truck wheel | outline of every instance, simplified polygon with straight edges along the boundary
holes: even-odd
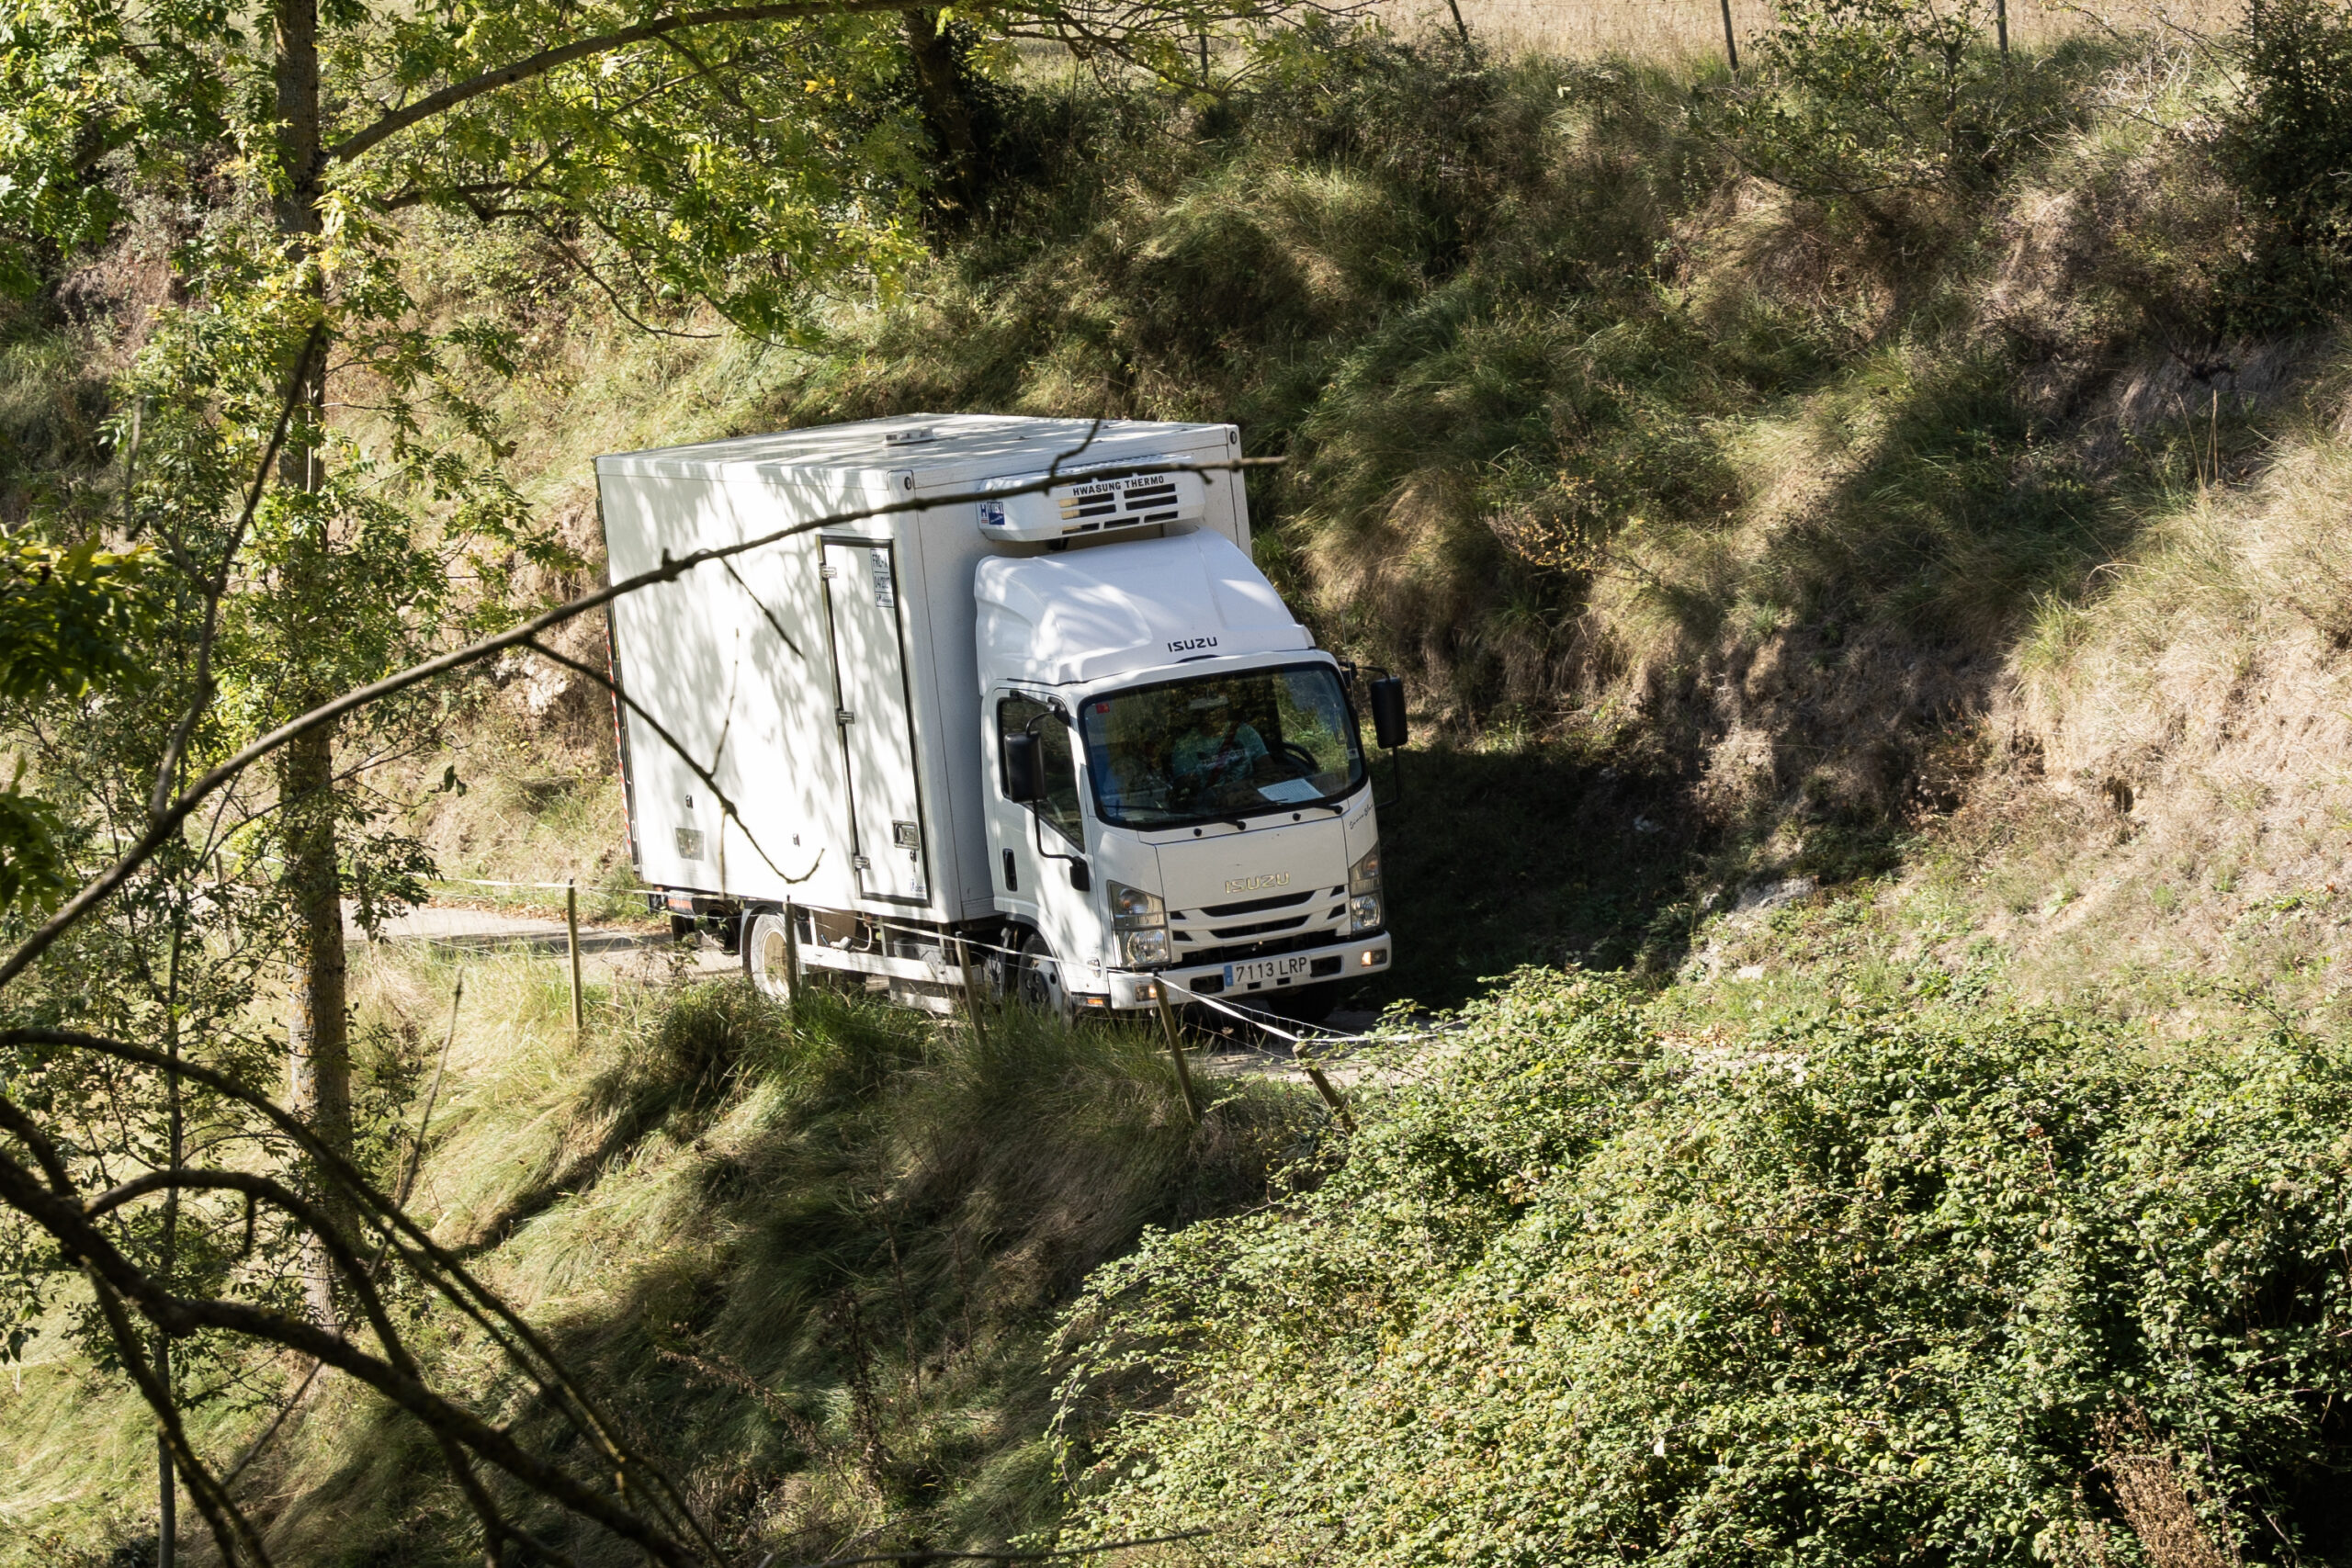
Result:
[[[1020,952],[1018,994],[1023,1003],[1041,1012],[1048,1013],[1067,1022],[1071,1020],[1072,1012],[1060,973],[1060,964],[1042,937],[1032,933],[1023,943]]]
[[[751,918],[741,937],[741,956],[746,976],[758,992],[779,1003],[791,1000],[790,950],[784,916],[780,911],[761,911]]]

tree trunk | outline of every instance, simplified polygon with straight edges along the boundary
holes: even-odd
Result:
[[[280,773],[281,812],[286,821],[288,879],[299,932],[289,996],[288,1072],[290,1107],[329,1148],[346,1155],[351,1147],[350,1070],[345,999],[346,967],[337,860],[331,734],[314,732],[288,745]],[[314,1240],[305,1245],[305,1270],[311,1314],[323,1327],[336,1322],[331,1266],[323,1249]],[[348,1205],[340,1190],[329,1187],[320,1192],[322,1210],[338,1226],[346,1219]]]
[[[914,69],[926,127],[940,163],[942,177],[936,198],[942,211],[965,221],[978,214],[979,150],[961,70],[951,44],[939,29],[935,12],[911,8],[901,13]]]
[[[180,1051],[178,1010],[180,966],[187,933],[187,905],[176,908],[167,971],[165,1027],[167,1054],[172,1066],[166,1076],[167,1110],[164,1168],[177,1171],[186,1165],[183,1088],[178,1068]],[[158,1543],[154,1568],[176,1568],[176,1488],[175,1461],[164,1431],[157,1430],[159,1504]],[[179,1216],[179,1189],[166,1189],[163,1212],[159,1278],[165,1291],[176,1291],[176,1248]],[[158,1332],[155,1357],[155,1379],[168,1400],[175,1398],[169,1335]]]
[[[289,991],[288,1084],[290,1105],[331,1150],[348,1153],[351,1127],[345,951],[334,792],[334,731],[328,727],[294,740],[281,754],[279,779],[288,886],[296,914],[297,941]],[[276,85],[284,183],[274,205],[277,224],[291,253],[308,249],[322,231],[322,173],[317,0],[276,0]],[[303,385],[278,478],[287,488],[315,491],[321,479],[318,439],[324,414],[325,355],[318,355]],[[330,541],[320,524],[318,531],[297,547],[280,583],[291,599],[289,622],[303,628],[324,608],[331,585]],[[323,1327],[336,1324],[332,1272],[323,1249],[314,1242],[306,1248],[305,1268],[311,1314]],[[288,697],[298,710],[324,697],[299,679]],[[341,1223],[347,1206],[332,1189],[321,1193],[324,1213]]]

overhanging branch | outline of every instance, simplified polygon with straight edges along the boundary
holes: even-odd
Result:
[[[472,99],[552,71],[565,64],[690,28],[724,24],[808,19],[827,17],[896,12],[912,8],[923,0],[786,0],[777,4],[727,6],[673,15],[553,47],[453,84],[379,118],[372,124],[322,152],[322,162],[349,162],[393,135]]]
[[[696,550],[616,583],[590,592],[506,630],[345,693],[262,736],[188,785],[118,860],[87,883],[0,963],[0,988],[20,975],[86,914],[121,887],[182,826],[205,800],[242,774],[244,770],[310,731],[339,722],[344,716],[440,676],[534,641],[548,630],[626,596],[679,578],[699,566],[745,554],[811,532],[931,508],[944,508],[1045,491],[1067,480],[1068,474],[1048,472],[1023,484],[894,502],[817,517],[727,546]],[[1094,468],[1087,477],[1100,480],[1170,472],[1233,472],[1282,465],[1283,458],[1237,458],[1216,463],[1191,464],[1142,461]]]

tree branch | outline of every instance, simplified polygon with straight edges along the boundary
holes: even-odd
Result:
[[[761,844],[712,771],[699,762],[666,728],[606,674],[554,650],[535,639],[524,645],[532,651],[594,682],[647,724],[710,791],[719,804],[724,818],[732,820],[772,872],[788,885],[799,885],[813,876],[824,852],[821,847],[808,870],[797,876],[783,871]]]
[[[175,1337],[206,1327],[286,1348],[345,1371],[402,1408],[438,1438],[448,1438],[551,1501],[635,1544],[669,1568],[702,1568],[697,1554],[628,1507],[534,1455],[505,1431],[436,1393],[418,1377],[307,1321],[238,1301],[174,1296],[116,1249],[71,1200],[48,1191],[26,1167],[0,1154],[0,1202],[21,1213],[49,1234],[74,1260],[85,1266],[95,1289],[118,1292],[160,1330]]]
[[[1068,476],[1050,472],[1022,484],[929,498],[912,498],[817,517],[729,545],[698,549],[616,583],[585,593],[497,634],[343,694],[257,739],[198,779],[109,866],[83,886],[0,963],[0,988],[10,983],[94,908],[115,892],[167,841],[203,802],[250,766],[314,729],[339,722],[345,716],[443,675],[536,640],[542,633],[631,593],[678,579],[700,565],[731,558],[808,533],[901,513],[1043,492],[1065,481]],[[1270,457],[1200,464],[1138,461],[1126,465],[1108,465],[1089,474],[1089,479],[1106,479],[1170,472],[1232,472],[1279,466],[1286,459]]]
[[[633,1466],[648,1473],[715,1558],[718,1552],[669,1475],[618,1438],[615,1426],[585,1393],[545,1339],[339,1154],[322,1143],[307,1124],[261,1093],[210,1066],[182,1059],[175,1066],[184,1077],[249,1108],[266,1120],[379,1222],[388,1237],[404,1237],[401,1256],[426,1284],[477,1325],[530,1378],[543,1396],[586,1434],[619,1472]],[[0,1044],[51,1044],[80,1049],[162,1071],[175,1066],[162,1052],[121,1041],[70,1030],[22,1025],[0,1032]],[[317,1360],[342,1366],[307,1343],[288,1346]],[[68,1188],[63,1201],[77,1222],[85,1219],[76,1198]],[[0,1201],[28,1213],[22,1205],[0,1192]],[[1,1096],[0,1113],[14,1108]]]
[[[776,4],[728,6],[669,16],[551,48],[450,85],[383,116],[365,129],[322,151],[322,163],[348,162],[404,130],[474,98],[541,75],[568,63],[691,28],[734,23],[809,19],[825,17],[896,12],[910,8],[924,0],[785,0]]]

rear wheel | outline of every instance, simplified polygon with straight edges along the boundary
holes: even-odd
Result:
[[[1018,994],[1023,1004],[1068,1021],[1073,1017],[1067,988],[1061,976],[1061,964],[1043,938],[1033,933],[1023,942],[1020,952]]]
[[[746,976],[760,993],[778,1002],[789,1002],[792,994],[791,953],[785,916],[781,911],[760,911],[751,917],[741,936],[741,955]]]

